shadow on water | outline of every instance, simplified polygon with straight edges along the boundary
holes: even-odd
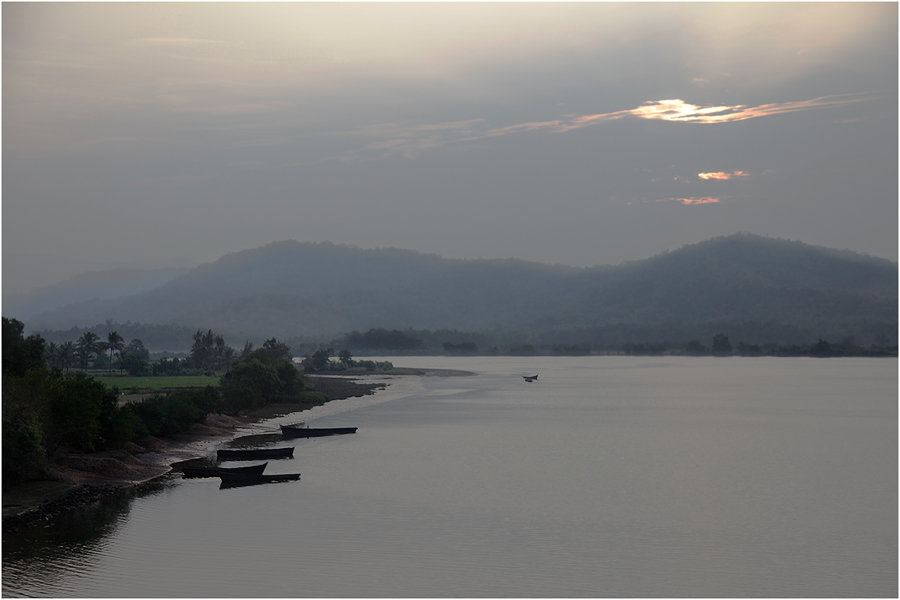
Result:
[[[89,565],[94,561],[94,557],[104,546],[106,541],[127,518],[134,500],[159,494],[176,482],[171,477],[165,477],[133,488],[125,489],[89,504],[72,508],[53,518],[39,524],[4,533],[2,540],[3,574],[3,596],[17,595],[14,583],[22,579],[23,574],[30,573],[29,579],[37,573],[42,573],[41,579],[48,580],[56,579],[54,573],[71,567],[63,567],[72,556],[80,556],[83,565]]]
[[[256,447],[258,446],[274,444],[284,440],[282,433],[268,433],[243,436],[236,438],[224,445],[225,448],[232,448],[239,449]]]

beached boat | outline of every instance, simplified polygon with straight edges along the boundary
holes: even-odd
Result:
[[[351,434],[356,432],[358,428],[354,427],[322,428],[295,427],[282,425],[281,430],[284,438],[293,438],[316,437],[336,435]]]
[[[239,449],[217,450],[217,456],[219,460],[250,460],[268,458],[266,459],[288,458],[292,458],[294,449],[292,446],[288,448],[273,448],[251,449]]]
[[[229,468],[223,467],[201,466],[186,466],[181,468],[184,478],[217,477],[223,475],[241,475],[245,476],[252,475],[261,475],[265,469],[268,463],[261,464],[242,467],[235,467]]]
[[[253,475],[227,475],[221,476],[221,480],[220,489],[281,482],[290,481],[295,481],[300,479],[300,473],[292,474]]]

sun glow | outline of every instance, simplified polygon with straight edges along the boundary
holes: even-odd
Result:
[[[721,199],[717,197],[673,197],[658,201],[660,202],[676,202],[685,206],[690,206],[710,204],[717,204],[721,202]]]
[[[511,124],[498,127],[489,127],[487,119],[479,118],[460,121],[422,125],[418,124],[391,123],[374,126],[353,132],[364,136],[382,138],[382,145],[377,148],[391,154],[413,155],[422,150],[452,143],[470,142],[532,132],[560,134],[598,125],[604,122],[626,119],[642,119],[684,124],[721,124],[827,107],[835,107],[873,99],[869,94],[820,97],[808,100],[766,104],[755,106],[737,104],[733,105],[698,106],[679,99],[670,99],[647,102],[635,108],[595,114],[565,114],[552,119]],[[697,175],[704,180],[725,180],[750,176],[746,171],[736,170],[728,172],[704,172]]]
[[[704,180],[718,180],[722,181],[740,177],[749,177],[749,172],[741,171],[724,172],[721,171],[717,172],[704,172],[698,173],[698,177]]]

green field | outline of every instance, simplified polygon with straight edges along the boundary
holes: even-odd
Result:
[[[108,387],[117,387],[122,391],[133,389],[148,390],[156,390],[178,388],[189,388],[204,387],[208,385],[219,386],[219,376],[191,375],[183,376],[94,376]]]

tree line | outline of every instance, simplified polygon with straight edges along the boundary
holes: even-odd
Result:
[[[84,370],[68,373],[56,363],[44,339],[38,335],[24,336],[24,325],[19,321],[3,317],[2,363],[3,375],[2,406],[3,482],[10,483],[43,477],[56,458],[72,450],[86,452],[116,448],[148,436],[170,435],[186,430],[210,413],[236,414],[240,411],[275,402],[318,403],[327,399],[324,395],[308,388],[292,359],[291,348],[272,337],[258,349],[247,343],[240,354],[221,343],[221,337],[210,331],[197,331],[196,346],[188,359],[193,367],[201,369],[223,368],[218,385],[154,395],[140,402],[119,403],[119,389],[108,387],[85,372],[90,360],[84,361]],[[112,358],[116,350],[96,345],[90,352],[96,365],[96,357],[108,353]]]
[[[477,355],[512,356],[545,355],[576,356],[595,354],[719,356],[750,356],[877,357],[897,355],[897,346],[885,343],[862,346],[851,337],[831,341],[823,338],[803,344],[733,342],[725,332],[717,332],[707,341],[697,338],[684,337],[684,341],[627,341],[627,335],[618,343],[599,343],[590,341],[589,337],[572,331],[564,342],[553,336],[528,336],[511,332],[504,334],[497,332],[485,333],[450,330],[389,330],[378,328],[362,333],[356,331],[331,341],[326,345],[305,343],[300,340],[291,340],[291,344],[302,348],[307,352],[307,361],[313,370],[321,370],[327,366],[326,359],[334,354],[333,347],[345,348],[342,352],[366,352],[391,354],[444,355]],[[338,362],[332,361],[332,371],[343,363],[339,356]]]

